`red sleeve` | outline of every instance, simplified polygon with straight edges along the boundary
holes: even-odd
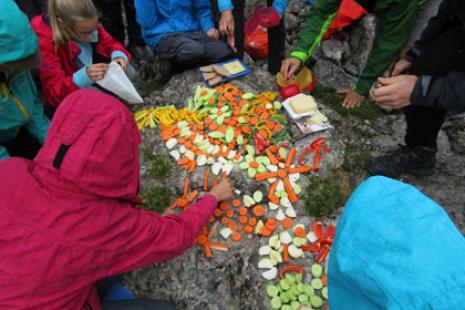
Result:
[[[97,46],[97,52],[109,58],[111,58],[111,56],[112,52],[116,51],[120,51],[124,53],[128,58],[128,60],[129,60],[133,59],[131,55],[120,42],[113,38],[104,28],[105,27],[100,26],[98,29],[98,38],[99,38]]]
[[[47,105],[58,106],[65,97],[72,92],[79,88],[73,83],[72,76],[66,76],[65,72],[62,66],[62,61],[59,56],[57,51],[55,49],[55,44],[48,38],[39,37],[39,45],[42,56],[42,62],[37,71],[40,79],[44,100]]]
[[[132,209],[131,219],[126,215],[124,220],[124,224],[132,233],[127,233],[117,239],[120,246],[116,251],[110,251],[110,255],[107,258],[108,267],[107,269],[108,275],[117,274],[139,268],[170,259],[179,255],[192,246],[194,241],[198,236],[201,230],[208,223],[208,218],[213,212],[217,205],[217,201],[215,197],[211,195],[207,195],[197,203],[187,208],[186,211],[179,215],[171,215],[163,217],[155,213]]]

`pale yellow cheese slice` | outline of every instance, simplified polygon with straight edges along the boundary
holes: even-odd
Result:
[[[324,123],[328,121],[327,117],[320,112],[318,110],[313,116],[309,118],[307,122],[312,125],[315,125]]]
[[[289,104],[294,113],[298,115],[316,111],[317,109],[317,104],[312,96],[307,95],[303,94],[300,94],[295,96],[290,99]]]

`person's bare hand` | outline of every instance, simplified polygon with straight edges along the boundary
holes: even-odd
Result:
[[[207,36],[212,39],[219,39],[219,33],[217,29],[213,28],[211,28],[211,29],[207,31]]]
[[[231,10],[226,10],[221,13],[221,17],[219,23],[219,29],[221,33],[228,34],[234,34],[235,26],[233,15]]]
[[[401,74],[406,70],[411,67],[412,64],[408,61],[404,59],[401,59],[395,64],[391,76],[397,76]]]
[[[389,110],[392,109],[399,109],[407,106],[411,104],[410,100],[413,90],[418,79],[418,77],[413,75],[399,75],[399,76],[388,78],[378,78],[379,83],[383,86],[377,88],[373,88],[370,90],[370,94],[373,99],[381,108]]]
[[[281,68],[281,72],[286,80],[289,80],[294,74],[297,70],[301,64],[301,61],[298,59],[293,57],[289,57],[282,62]]]
[[[119,64],[122,68],[124,70],[126,70],[128,65],[128,61],[122,57],[119,57],[112,60]]]
[[[343,100],[342,106],[347,109],[355,108],[360,106],[363,102],[365,99],[365,97],[359,94],[355,91],[349,88],[344,88],[342,89],[338,89],[337,92],[339,94],[345,95],[344,102]]]
[[[87,67],[86,70],[88,75],[91,80],[95,82],[96,81],[103,79],[105,75],[109,68],[109,66],[108,64],[100,63],[98,64],[93,64]]]
[[[216,186],[211,189],[209,193],[210,194],[216,197],[217,201],[221,201],[226,200],[232,197],[234,189],[234,187],[232,183],[229,179],[230,178],[227,178],[221,182]]]

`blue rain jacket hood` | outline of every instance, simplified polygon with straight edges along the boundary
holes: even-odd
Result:
[[[372,177],[366,181],[356,190],[347,204],[338,225],[329,260],[328,274],[329,294],[329,303],[331,310],[350,309],[364,310],[371,309],[464,309],[465,301],[465,239],[452,222],[443,208],[411,186],[385,177]]]
[[[15,138],[20,128],[24,126],[42,145],[44,141],[50,122],[43,112],[43,105],[38,97],[38,93],[30,71],[17,71],[8,73],[0,71],[0,144],[7,142]],[[13,0],[1,0],[2,2],[0,13],[0,64],[4,64],[20,60],[28,57],[34,54],[38,48],[38,39],[35,33],[31,28],[26,15],[21,12]],[[0,145],[0,160],[9,157],[6,149]]]
[[[21,12],[13,0],[2,0],[2,3],[0,13],[0,64],[3,64],[23,59],[34,54],[38,48],[38,39],[35,33],[30,26],[27,16]]]

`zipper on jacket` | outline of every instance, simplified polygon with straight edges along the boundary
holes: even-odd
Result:
[[[10,90],[13,82],[17,77],[22,75],[22,73],[20,73],[13,77],[9,82],[9,84],[7,88],[9,94],[19,109],[22,113],[24,117],[26,122],[28,122],[30,117],[29,114],[20,101]]]

